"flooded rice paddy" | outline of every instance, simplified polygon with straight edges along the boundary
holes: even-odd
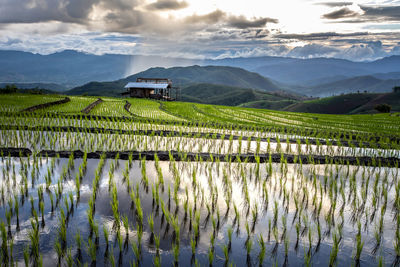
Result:
[[[54,265],[84,264],[104,266],[139,264],[145,266],[161,264],[167,266],[178,264],[182,266],[193,264],[221,266],[232,264],[237,266],[278,265],[348,265],[376,266],[380,262],[389,265],[398,264],[398,228],[400,221],[398,211],[400,185],[398,168],[371,167],[340,165],[309,165],[278,163],[185,162],[139,161],[112,159],[81,159],[41,158],[31,157],[2,157],[0,162],[1,178],[1,201],[0,216],[3,223],[2,232],[7,238],[2,241],[2,257],[21,265],[27,260],[32,264],[43,262],[44,266]],[[38,240],[35,248],[35,229]]]

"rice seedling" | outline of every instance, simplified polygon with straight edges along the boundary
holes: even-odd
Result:
[[[103,226],[103,231],[104,239],[106,243],[106,250],[108,249],[109,243],[109,233],[107,228],[104,224]]]
[[[362,241],[361,234],[361,223],[359,222],[357,223],[358,227],[358,233],[356,235],[356,247],[355,251],[354,258],[356,262],[359,262],[362,250],[364,245],[364,241]]]
[[[97,255],[97,247],[93,242],[91,238],[89,238],[87,242],[87,244],[85,244],[87,249],[87,253],[88,253],[91,259],[92,263],[96,263]]]

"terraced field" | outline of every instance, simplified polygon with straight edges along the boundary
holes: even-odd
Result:
[[[0,97],[0,229],[1,243],[0,256],[5,265],[48,266],[52,265],[147,266],[195,265],[238,266],[304,265],[309,266],[369,266],[398,265],[400,261],[400,119],[399,114],[357,115],[352,116],[307,114],[177,102],[160,102],[143,99],[104,98],[87,108],[98,99],[91,97],[71,97],[69,102],[29,112],[21,112],[25,108],[65,98],[60,96],[5,95]]]

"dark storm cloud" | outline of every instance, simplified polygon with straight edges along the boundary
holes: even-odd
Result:
[[[323,18],[328,19],[339,19],[343,18],[356,17],[359,15],[357,12],[353,11],[346,7],[340,9],[323,15]]]
[[[323,40],[328,39],[334,37],[346,37],[365,36],[370,34],[367,32],[356,32],[347,34],[343,34],[334,32],[323,32],[321,33],[301,34],[278,34],[273,36],[276,38],[287,39],[308,40]]]
[[[185,1],[167,0],[158,0],[158,1],[153,3],[146,6],[146,9],[151,10],[176,10],[186,8],[188,5],[189,4]]]
[[[353,4],[353,2],[320,2],[322,3],[317,3],[318,5],[322,5],[330,7],[337,7],[348,6]]]

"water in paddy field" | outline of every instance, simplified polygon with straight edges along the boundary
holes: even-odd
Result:
[[[132,247],[137,246],[139,224],[137,206],[132,200],[131,193],[139,197],[143,214],[143,230],[140,261],[141,266],[152,266],[158,251],[162,265],[169,266],[174,263],[173,244],[178,244],[173,219],[179,228],[179,265],[186,266],[196,261],[202,265],[209,265],[210,258],[215,266],[226,265],[224,246],[228,251],[229,263],[239,266],[248,265],[258,265],[261,257],[265,266],[275,265],[304,265],[308,259],[314,266],[329,265],[335,235],[339,241],[336,263],[339,267],[355,264],[356,238],[360,232],[363,244],[359,263],[363,266],[376,266],[381,256],[386,266],[396,263],[395,243],[397,212],[395,205],[398,180],[398,169],[339,165],[258,164],[252,163],[184,162],[158,162],[158,170],[154,161],[134,161],[128,166],[129,161],[107,159],[101,172],[95,201],[94,220],[98,227],[98,240],[96,254],[96,266],[110,265],[113,257],[116,265],[126,266],[137,259]],[[87,166],[80,183],[80,195],[78,199],[75,178],[84,159],[73,160],[50,158],[4,158],[0,160],[1,180],[1,199],[0,218],[4,222],[8,237],[7,243],[9,256],[11,243],[13,243],[13,260],[23,266],[24,261],[23,250],[31,247],[30,234],[31,230],[32,206],[38,214],[39,231],[39,251],[45,267],[59,262],[55,247],[56,239],[60,240],[61,210],[63,208],[67,223],[65,251],[61,263],[67,263],[68,251],[75,262],[92,262],[87,246],[89,239],[95,241],[95,233],[91,233],[88,219],[89,201],[92,197],[93,183],[100,159],[87,159]],[[121,253],[117,238],[117,229],[111,202],[114,182],[116,187],[120,221]],[[161,239],[157,250],[148,220],[152,216],[154,223],[153,234]],[[43,189],[44,212],[42,218],[39,202],[40,188]],[[77,249],[76,235],[78,231],[82,239],[81,252]],[[191,245],[196,229],[198,233],[194,256]],[[104,227],[110,234],[108,248],[103,233]],[[19,203],[18,229],[15,202]],[[124,228],[123,217],[128,219],[128,231]],[[6,218],[11,209],[12,213],[9,225]],[[261,243],[265,244],[265,253],[261,248]],[[143,174],[148,178],[147,187]],[[50,195],[53,199],[53,212]]]

